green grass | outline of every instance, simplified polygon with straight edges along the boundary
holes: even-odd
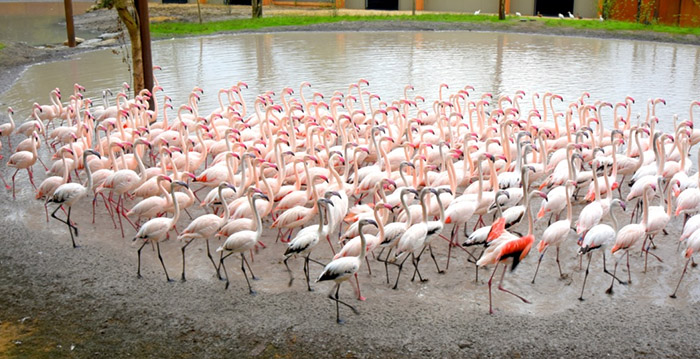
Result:
[[[691,34],[694,35],[700,35],[700,28],[696,27],[683,27],[666,25],[652,24],[647,25],[639,23],[610,20],[602,21],[585,19],[579,20],[560,19],[546,19],[542,20],[546,26],[557,27],[568,27],[582,29],[592,29],[612,31],[650,31],[664,33],[683,35]]]
[[[2,43],[0,43],[0,50],[4,49],[6,45]]]
[[[269,27],[304,26],[322,23],[361,21],[417,21],[440,22],[498,23],[503,26],[520,26],[519,18],[509,17],[506,21],[500,22],[495,15],[447,14],[421,14],[416,16],[406,15],[328,16],[271,16],[260,19],[236,19],[203,23],[166,22],[150,24],[153,37],[181,36],[211,34],[221,32],[247,30],[255,30]],[[567,27],[583,29],[592,29],[612,31],[650,31],[682,35],[690,34],[695,35],[700,35],[700,28],[693,28],[659,25],[648,25],[618,21],[578,20],[542,18],[531,18],[545,26],[556,27]]]

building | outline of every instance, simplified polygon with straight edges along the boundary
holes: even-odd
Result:
[[[584,18],[597,18],[602,15],[612,19],[630,21],[637,21],[646,23],[657,22],[662,24],[686,26],[700,26],[700,1],[696,0],[506,0],[506,13],[511,14],[519,13],[525,16],[541,15],[546,16],[571,15]],[[263,5],[330,7],[353,9],[384,10],[394,10],[411,11],[414,5],[417,11],[472,13],[476,11],[494,14],[498,12],[499,0],[263,0]],[[199,0],[203,2],[236,5],[250,5],[252,0]],[[161,0],[165,2],[194,2],[197,0]]]

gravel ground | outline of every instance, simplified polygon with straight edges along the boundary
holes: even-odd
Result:
[[[188,281],[167,283],[155,254],[148,246],[143,251],[143,279],[136,279],[136,247],[131,240],[133,228],[122,238],[100,206],[95,224],[91,224],[90,202],[84,201],[72,212],[80,229],[79,248],[71,248],[68,232],[54,220],[46,224],[43,206],[36,199],[24,173],[18,175],[19,196],[15,202],[7,192],[0,194],[0,207],[5,215],[0,221],[5,234],[0,237],[0,357],[174,357],[400,357],[696,357],[700,347],[696,338],[700,335],[698,273],[692,268],[675,300],[669,298],[684,262],[676,247],[682,218],[673,218],[668,235],[658,238],[655,253],[665,260],[662,264],[651,258],[648,273],[642,273],[643,259],[636,250],[631,257],[631,285],[617,286],[613,295],[604,294],[610,278],[602,272],[601,253],[595,253],[583,303],[577,300],[584,272],[579,269],[573,235],[562,249],[562,265],[566,278],[560,279],[551,253],[547,253],[535,285],[530,283],[538,257],[533,251],[516,271],[507,274],[505,286],[527,297],[533,304],[520,303],[516,298],[494,289],[495,315],[488,315],[487,279],[492,267],[479,272],[479,281],[474,281],[474,267],[460,249],[453,252],[449,271],[439,275],[427,255],[419,267],[429,282],[410,282],[410,272],[404,275],[398,291],[386,284],[382,265],[371,258],[372,274],[363,266],[359,275],[367,301],[354,301],[348,282],[341,289],[341,296],[360,309],[360,316],[340,308],[347,325],[336,325],[333,305],[325,296],[332,286],[327,283],[314,284],[316,292],[306,292],[299,258],[289,261],[297,279],[290,288],[282,260],[284,244],[274,242],[275,231],[265,230],[264,241],[269,247],[259,251],[251,265],[260,280],[252,282],[259,295],[249,296],[236,258],[227,260],[232,286],[227,290],[214,275],[202,242],[194,242],[188,249]],[[14,44],[2,51],[3,60],[10,54],[18,59],[9,66],[11,74],[29,63],[59,59],[80,50],[45,50]],[[332,29],[355,31],[370,25],[376,30],[443,29],[446,24],[388,23],[336,24]],[[164,259],[171,276],[179,279],[181,242],[172,240],[162,243]],[[321,242],[312,255],[325,263],[332,257],[328,244]],[[435,247],[440,267],[445,265],[447,245],[439,239]],[[547,223],[538,221],[535,232],[540,236]],[[312,263],[311,276],[316,278],[322,269]],[[304,30],[329,30],[327,26],[318,25]],[[623,278],[628,275],[624,264],[617,271]],[[184,214],[179,229],[189,221]],[[392,280],[397,268],[390,268]]]

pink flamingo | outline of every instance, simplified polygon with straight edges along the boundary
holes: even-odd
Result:
[[[255,192],[250,192],[249,197],[250,207],[254,209],[254,214],[256,225],[256,231],[239,231],[229,236],[226,240],[216,251],[221,253],[219,267],[223,268],[226,280],[225,290],[229,285],[229,278],[223,261],[229,256],[235,253],[240,253],[241,257],[241,269],[244,274],[251,295],[257,294],[252,288],[245,269],[246,264],[251,272],[252,280],[258,279],[253,273],[245,257],[245,252],[251,249],[257,244],[261,237],[263,231],[261,218],[254,203],[258,198],[269,199],[263,194]],[[226,256],[223,252],[227,252]]]
[[[143,243],[139,248],[137,252],[138,257],[137,278],[141,278],[141,251],[146,244],[150,242],[156,242],[157,254],[165,273],[167,282],[172,281],[168,275],[160,250],[159,243],[167,237],[169,232],[176,224],[180,216],[180,211],[175,196],[175,186],[189,187],[186,183],[181,181],[173,181],[170,186],[171,197],[174,204],[175,210],[174,216],[171,218],[160,217],[151,219],[142,225],[133,239],[134,241],[142,239]]]
[[[33,179],[32,166],[36,163],[38,156],[37,151],[35,146],[31,146],[31,151],[19,151],[11,155],[7,163],[7,166],[16,168],[16,169],[12,177],[12,183],[13,199],[16,199],[15,192],[15,178],[20,169],[26,169],[29,177],[30,182],[35,189],[36,189]],[[38,134],[35,132],[31,136],[33,144],[39,142]]]
[[[235,191],[235,188],[227,182],[222,182],[218,187],[219,196],[222,202],[224,210],[224,214],[222,218],[215,214],[205,214],[194,219],[182,232],[178,237],[179,240],[184,240],[185,244],[181,249],[183,258],[182,281],[186,281],[185,272],[185,248],[194,240],[198,238],[206,240],[207,254],[215,269],[218,269],[211,254],[209,244],[209,239],[217,233],[227,222],[230,214],[226,199],[221,193],[224,188],[230,188]]]
[[[656,190],[655,184],[647,184],[644,188],[642,196],[643,210],[643,219],[642,223],[631,223],[621,228],[617,233],[615,243],[611,250],[611,255],[621,250],[624,250],[627,257],[627,261],[628,279],[627,283],[631,283],[631,275],[629,267],[629,250],[633,245],[637,243],[639,239],[645,237],[646,227],[648,223],[649,214],[648,207],[649,198],[647,193],[651,190]],[[615,262],[613,273],[613,279],[610,286],[606,291],[607,294],[612,294],[615,277],[617,267],[622,256],[620,256]]]

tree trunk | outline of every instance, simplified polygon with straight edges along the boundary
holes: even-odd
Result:
[[[252,0],[252,18],[254,19],[258,18],[262,18],[263,14],[262,0]]]
[[[505,4],[505,0],[499,0],[499,20],[505,20],[506,18]]]
[[[143,70],[142,47],[138,20],[129,10],[128,4],[126,0],[116,0],[114,4],[120,19],[126,27],[129,34],[131,45],[132,71],[133,79],[132,89],[134,90],[134,95],[138,94],[139,90],[144,88],[144,77]]]

